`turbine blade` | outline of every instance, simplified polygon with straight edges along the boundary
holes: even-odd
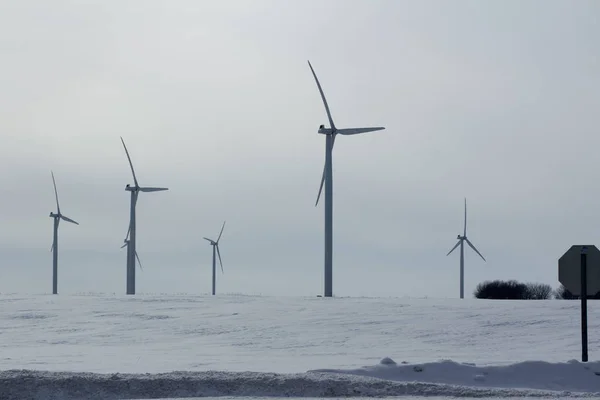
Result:
[[[136,257],[141,270],[143,271],[143,268],[139,257],[137,252],[136,250],[135,255]]]
[[[311,70],[316,82],[323,102],[326,109],[327,115],[329,120],[330,126],[334,131],[335,129],[335,125],[332,118],[329,107],[324,94],[321,86],[312,66],[309,60],[308,63]]]
[[[54,240],[51,246],[50,251],[53,252],[54,246],[55,245]]]
[[[467,239],[465,239],[470,247],[485,261],[486,261],[482,254],[478,251],[472,243]]]
[[[218,244],[217,246],[216,244],[216,248],[220,264],[222,272],[223,273],[224,273],[223,268],[220,252]]]
[[[453,252],[459,245],[461,241],[459,240],[456,244],[447,254],[447,256]]]
[[[57,212],[60,216],[60,209],[58,197],[56,184],[55,182],[55,178],[52,170],[51,172],[53,183],[55,194],[56,201],[57,207]]]
[[[140,186],[139,191],[144,192],[149,192],[164,191],[168,190],[168,188],[152,187],[141,187]]]
[[[464,200],[464,206],[465,210],[464,215],[464,232],[463,236],[467,237],[466,236],[466,232],[467,220],[467,208],[466,197]]]
[[[60,218],[66,221],[74,224],[79,225],[79,223],[61,214],[60,213]]]
[[[215,242],[214,241],[208,238],[204,237],[202,238],[210,242],[211,244]]]
[[[315,204],[315,208],[317,206],[319,201],[320,197],[323,187],[325,181],[326,171],[326,167],[324,166],[322,178],[319,190],[317,199]],[[332,137],[332,151],[334,146],[336,135],[336,134],[335,133]]]
[[[216,242],[218,244],[220,239],[223,232],[223,231],[225,224],[226,221],[224,221],[222,228],[218,236],[218,238]]]
[[[131,169],[134,181],[136,187],[140,187],[139,186],[134,170],[131,159],[125,144],[123,139],[121,136],[121,140],[127,156]]]
[[[322,190],[324,185],[326,174],[326,167],[324,166],[322,177],[322,178],[319,189],[317,198],[315,203],[315,207],[317,206],[319,201]]]
[[[125,240],[124,238],[124,244],[120,247],[123,248],[127,246],[128,246],[129,242],[128,238],[129,239],[131,224],[131,222],[130,222],[126,236]]]
[[[366,128],[350,128],[340,129],[335,132],[338,133],[342,135],[352,135],[370,132],[377,131],[385,129],[384,127],[370,127]]]

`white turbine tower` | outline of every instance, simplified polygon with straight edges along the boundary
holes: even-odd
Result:
[[[332,151],[337,134],[346,135],[352,135],[381,130],[386,129],[382,127],[352,128],[339,129],[335,126],[328,104],[318,79],[309,61],[308,63],[318,87],[323,102],[325,107],[330,126],[330,128],[325,128],[324,125],[320,125],[318,133],[326,135],[326,151],[325,164],[321,182],[315,206],[318,204],[323,187],[325,183],[325,249],[324,272],[324,297],[332,297],[332,269],[333,255],[332,251],[333,237],[332,227],[333,209],[333,184],[332,161]]]
[[[486,261],[482,254],[481,254],[469,240],[466,233],[467,219],[467,210],[466,197],[465,202],[464,224],[464,228],[463,235],[457,235],[458,242],[456,244],[447,254],[447,256],[450,254],[460,245],[460,298],[463,299],[464,297],[464,241],[466,241],[469,246],[485,261]]]
[[[168,188],[152,187],[140,187],[137,180],[129,153],[122,137],[121,140],[127,156],[134,180],[134,187],[127,183],[125,190],[131,192],[130,215],[129,233],[128,235],[129,239],[125,238],[128,249],[127,252],[127,271],[126,292],[129,296],[135,294],[135,261],[137,253],[136,248],[136,205],[139,192],[152,192],[169,190]]]
[[[219,243],[225,224],[225,220],[222,227],[220,232],[216,241],[205,237],[203,238],[206,240],[213,246],[212,263],[212,295],[216,295],[216,255],[218,255],[219,261],[221,267],[222,273],[224,273],[223,268],[221,257],[219,249]]]
[[[58,229],[59,223],[61,219],[74,224],[79,225],[79,223],[69,218],[62,214],[60,209],[57,191],[57,189],[53,172],[51,171],[56,201],[57,209],[56,213],[51,212],[49,216],[54,219],[53,242],[51,249],[51,252],[53,252],[53,294],[57,294],[58,272]]]

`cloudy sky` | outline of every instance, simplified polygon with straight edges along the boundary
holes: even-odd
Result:
[[[125,293],[125,250],[120,248],[128,226],[130,196],[123,188],[133,181],[119,137],[126,141],[141,185],[170,187],[168,192],[141,194],[138,203],[138,251],[144,267],[137,280],[137,293],[205,294],[210,290],[211,247],[201,237],[216,236],[224,219],[227,223],[221,245],[225,274],[217,277],[217,292],[274,295],[318,295],[323,291],[323,205],[314,206],[324,161],[325,137],[316,132],[328,120],[306,60],[310,60],[322,84],[337,127],[386,126],[384,131],[337,139],[334,151],[334,295],[343,296],[458,297],[459,253],[446,256],[462,229],[464,196],[469,204],[468,236],[487,259],[485,263],[469,250],[466,256],[466,291],[469,297],[478,281],[497,278],[545,282],[557,287],[557,259],[573,244],[600,244],[600,24],[600,4],[596,1],[422,1],[368,0],[110,1],[0,1],[0,184],[2,188],[0,223],[0,292],[51,293],[52,220],[48,216],[55,208],[50,169],[55,172],[63,214],[81,223],[60,225],[59,292],[64,293]]]

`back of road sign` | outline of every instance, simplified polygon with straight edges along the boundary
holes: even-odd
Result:
[[[581,256],[582,248],[587,247],[587,293],[588,297],[593,296],[600,291],[600,251],[595,245],[574,245],[559,259],[558,278],[559,282],[563,284],[573,295],[581,296]]]

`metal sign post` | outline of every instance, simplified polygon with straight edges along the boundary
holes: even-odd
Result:
[[[581,290],[581,323],[582,345],[582,362],[588,362],[588,357],[587,312],[587,247],[583,246],[581,249]]]

